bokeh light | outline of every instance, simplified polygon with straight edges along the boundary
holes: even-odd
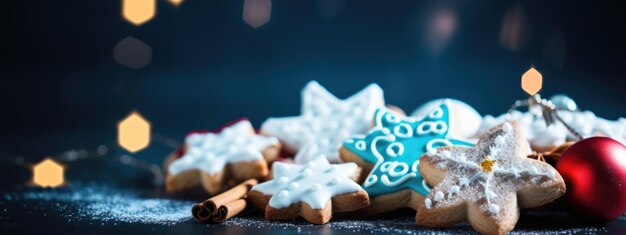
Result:
[[[42,187],[57,187],[63,185],[64,181],[64,167],[60,164],[49,158],[47,158],[33,166],[33,184]]]
[[[528,37],[528,29],[526,16],[523,9],[520,5],[514,5],[506,11],[501,28],[499,41],[501,45],[512,51],[518,51],[522,49],[525,45]]]
[[[530,68],[529,70],[522,75],[522,82],[521,80],[523,90],[530,95],[533,95],[537,93],[542,87],[542,75],[534,68]]]
[[[432,10],[427,17],[426,24],[426,29],[424,41],[426,48],[431,51],[433,55],[438,55],[449,44],[452,39],[457,28],[457,17],[456,13],[453,9],[446,7],[439,7]]]
[[[271,0],[245,0],[243,8],[243,20],[249,25],[254,28],[257,28],[265,24],[270,20],[271,16],[272,3]]]
[[[125,38],[115,45],[113,52],[113,57],[116,62],[126,67],[136,69],[140,69],[146,66],[151,62],[152,58],[152,48],[147,44],[131,36]]]
[[[169,3],[175,6],[177,6],[181,5],[184,1],[185,0],[167,0]]]
[[[122,14],[124,18],[129,22],[137,26],[142,24],[150,20],[155,16],[156,12],[156,0],[122,0]]]
[[[128,151],[132,153],[136,152],[145,148],[149,145],[151,136],[150,132],[151,124],[145,119],[137,112],[132,112],[124,119],[118,124],[118,144],[122,147]]]

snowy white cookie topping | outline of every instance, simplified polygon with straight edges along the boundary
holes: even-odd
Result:
[[[271,137],[256,135],[251,124],[248,120],[242,120],[226,127],[219,133],[191,134],[186,137],[185,142],[187,148],[183,156],[170,164],[168,169],[169,173],[175,175],[187,170],[194,169],[198,169],[207,173],[212,174],[220,171],[229,163],[260,160],[263,159],[262,151],[270,146],[278,144],[278,139]]]
[[[334,164],[330,164],[324,156],[319,156],[304,164],[292,164],[279,162],[275,162],[272,167],[274,179],[254,186],[251,190],[257,191],[267,195],[272,195],[268,205],[274,208],[284,208],[296,203],[301,202],[307,203],[313,209],[323,209],[327,202],[334,196],[347,193],[357,192],[363,189],[350,178],[356,173],[357,165],[353,163]]]
[[[339,150],[344,140],[354,134],[366,134],[370,127],[375,110],[380,107],[384,106],[383,91],[378,85],[372,84],[356,94],[344,100],[340,100],[316,82],[311,80],[302,91],[302,110],[300,116],[276,118],[271,118],[264,122],[261,128],[261,132],[276,137],[282,141],[288,150],[299,151],[308,145],[315,145],[314,149],[318,150],[317,154],[325,155],[331,162],[339,162]],[[295,158],[297,163],[303,163],[313,159]]]

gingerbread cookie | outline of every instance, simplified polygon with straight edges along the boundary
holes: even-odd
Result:
[[[183,190],[197,185],[202,184],[207,192],[214,194],[222,190],[225,182],[232,179],[236,182],[241,182],[250,178],[263,179],[268,175],[267,159],[273,159],[278,155],[280,148],[280,142],[275,138],[255,134],[252,124],[248,120],[243,119],[222,128],[219,133],[194,133],[187,136],[185,140],[185,146],[181,155],[172,154],[166,162],[167,173],[166,178],[166,189],[171,192]]]
[[[292,164],[280,162],[275,162],[272,167],[274,179],[254,186],[248,194],[248,200],[255,206],[265,210],[265,219],[270,220],[287,220],[302,217],[310,223],[319,224],[327,223],[335,212],[353,211],[369,206],[368,194],[351,178],[357,177],[358,173],[357,165],[353,163],[335,164],[330,164],[326,158],[319,155],[310,162],[303,164]]]
[[[526,158],[529,153],[529,147],[522,130],[517,122],[506,122],[489,130],[479,141],[475,147],[457,146],[444,147],[430,152],[421,157],[419,171],[429,184],[436,185],[418,209],[416,221],[420,225],[432,227],[442,227],[468,220],[474,229],[483,234],[505,234],[513,229],[519,217],[519,209],[537,207],[553,201],[565,193],[565,185],[563,179],[555,169],[546,163]]]
[[[418,171],[419,157],[426,152],[442,146],[459,145],[471,146],[472,144],[447,137],[450,126],[450,103],[445,101],[420,120],[404,117],[390,110],[384,109],[377,110],[375,114],[375,127],[365,136],[354,137],[346,140],[340,152],[343,160],[347,162],[355,162],[369,172],[362,186],[370,196],[371,206],[364,210],[369,213],[377,213],[389,211],[404,207],[416,209],[423,200],[424,196],[428,194],[430,187],[423,179]]]
[[[344,100],[338,99],[315,81],[310,81],[302,91],[302,109],[301,116],[277,118],[270,118],[262,124],[261,132],[268,135],[275,136],[282,142],[287,150],[296,153],[308,145],[315,145],[318,153],[326,156],[332,162],[339,162],[339,149],[343,141],[351,135],[356,134],[364,134],[370,129],[372,116],[376,109],[384,106],[383,91],[378,85],[372,84],[356,94]],[[312,159],[303,159],[295,158],[296,163],[304,163]]]

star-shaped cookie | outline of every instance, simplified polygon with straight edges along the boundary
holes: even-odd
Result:
[[[266,159],[274,159],[278,154],[281,145],[275,137],[256,135],[251,123],[245,118],[222,128],[219,133],[192,133],[186,137],[184,152],[179,158],[171,158],[167,163],[166,187],[168,191],[179,191],[201,183],[207,192],[214,194],[220,191],[224,182],[230,180],[241,181],[253,178],[261,179],[268,175]]]
[[[312,223],[323,224],[329,222],[333,212],[353,211],[369,206],[368,195],[352,178],[358,175],[358,167],[355,163],[330,164],[324,156],[319,155],[305,164],[292,164],[280,162],[275,162],[272,167],[274,179],[254,186],[248,194],[249,201],[257,207],[265,210],[265,218],[269,220],[282,220],[293,219],[300,216]]]
[[[420,159],[419,171],[429,184],[436,185],[430,192],[424,202],[419,206],[416,218],[418,224],[431,227],[442,227],[468,220],[474,229],[483,234],[505,234],[513,229],[519,217],[519,209],[536,207],[549,203],[563,195],[565,191],[565,185],[563,179],[555,169],[548,164],[526,157],[530,151],[530,147],[524,136],[520,126],[517,122],[506,122],[491,129],[484,135],[480,139],[475,147],[454,146],[440,148],[423,155]]]
[[[450,103],[445,101],[428,115],[419,120],[414,118],[406,117],[387,109],[378,109],[375,113],[375,126],[366,136],[357,136],[346,140],[340,152],[342,160],[349,162],[355,162],[367,170],[371,169],[363,185],[364,189],[368,192],[372,205],[367,209],[373,213],[379,213],[405,207],[416,209],[431,189],[423,179],[418,171],[419,157],[427,152],[443,146],[460,145],[471,146],[472,144],[447,137],[450,127]]]
[[[378,85],[372,84],[356,94],[344,100],[340,100],[316,82],[311,80],[302,91],[302,108],[300,116],[276,118],[270,118],[262,124],[261,132],[268,135],[275,136],[283,143],[285,148],[294,153],[309,145],[315,145],[314,149],[317,149],[319,154],[323,154],[332,162],[339,162],[339,149],[343,141],[351,135],[365,133],[370,129],[372,116],[376,109],[384,106],[383,91]],[[312,159],[303,159],[295,158],[296,162],[304,163]]]

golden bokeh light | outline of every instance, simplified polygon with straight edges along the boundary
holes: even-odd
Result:
[[[38,186],[43,187],[57,187],[63,185],[64,181],[64,167],[60,164],[49,158],[46,159],[37,164],[33,166],[33,183]]]
[[[122,0],[122,14],[125,19],[131,23],[138,26],[150,20],[155,16],[156,12],[156,0]]]
[[[542,75],[534,68],[530,68],[529,70],[522,75],[522,89],[531,96],[534,95],[541,90],[542,86]]]
[[[184,2],[184,0],[167,0],[169,3],[175,6],[178,6]]]
[[[136,152],[145,148],[149,145],[150,141],[150,123],[145,119],[137,112],[133,112],[130,114],[118,124],[118,144],[122,147],[128,151],[132,153]]]

